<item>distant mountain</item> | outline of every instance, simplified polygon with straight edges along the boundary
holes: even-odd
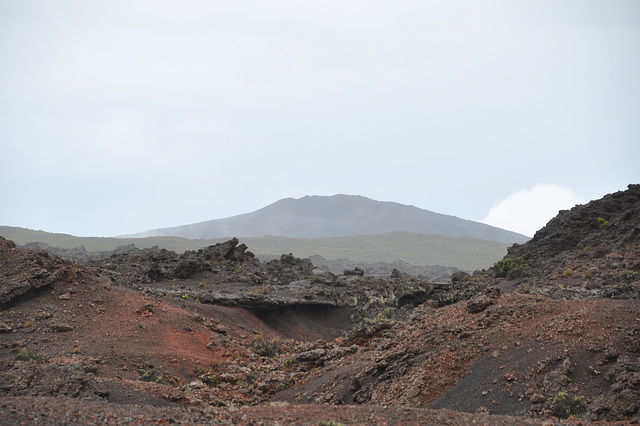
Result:
[[[227,218],[169,228],[157,229],[126,236],[131,237],[173,236],[194,239],[207,239],[237,236],[242,237],[281,236],[293,238],[318,238],[384,234],[398,231],[454,237],[464,237],[477,238],[503,243],[521,243],[529,240],[527,236],[488,225],[393,202],[376,201],[362,196],[348,195],[335,195],[333,196],[306,196],[299,199],[289,198],[283,199],[254,212]]]

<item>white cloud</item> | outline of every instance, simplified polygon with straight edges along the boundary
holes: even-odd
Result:
[[[504,200],[492,207],[482,222],[494,226],[520,233],[531,237],[550,220],[558,214],[559,210],[568,209],[585,202],[570,188],[554,184],[539,184],[530,189],[517,191],[511,194]]]

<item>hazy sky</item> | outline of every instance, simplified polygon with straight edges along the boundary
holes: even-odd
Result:
[[[0,0],[0,224],[87,236],[111,236],[232,216],[256,210],[282,198],[343,193],[402,203],[467,219],[479,220],[530,235],[561,210],[640,182],[640,0],[427,1],[183,1],[60,1]]]

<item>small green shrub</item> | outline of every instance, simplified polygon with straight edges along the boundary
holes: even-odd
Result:
[[[599,228],[602,228],[608,224],[609,222],[605,219],[599,216],[597,220]]]
[[[295,357],[293,356],[289,356],[291,357],[286,358],[283,363],[284,368],[289,369],[293,367],[295,363]]]
[[[218,386],[221,382],[221,378],[217,375],[213,373],[209,370],[208,372],[200,376],[200,378],[204,384],[211,387]]]
[[[586,406],[583,398],[576,396],[571,396],[565,391],[561,391],[552,399],[552,410],[555,415],[560,418],[567,418],[570,416],[575,416],[584,411]]]
[[[153,382],[161,384],[165,383],[164,382],[164,378],[160,372],[154,368],[151,368],[147,370],[142,374],[142,379],[145,381],[149,382]]]
[[[624,281],[631,282],[635,280],[640,278],[640,274],[637,272],[632,270],[629,270],[618,273],[618,277],[619,279]]]
[[[344,426],[343,423],[337,422],[333,420],[323,420],[318,422],[318,426]]]
[[[39,362],[45,359],[39,352],[31,352],[24,348],[15,348],[14,351],[15,355],[15,359],[21,361],[30,361]]]
[[[496,277],[500,278],[505,277],[513,279],[525,276],[527,274],[528,266],[522,257],[517,258],[506,258],[494,264],[493,269]]]
[[[376,315],[376,316],[372,318],[370,317],[366,317],[363,319],[365,323],[371,325],[382,322],[390,321],[390,317],[389,316],[391,312],[391,308],[387,307],[382,311],[379,311]]]
[[[259,355],[271,358],[275,357],[279,352],[277,347],[271,342],[269,342],[263,338],[262,334],[259,334],[253,337],[252,350]]]

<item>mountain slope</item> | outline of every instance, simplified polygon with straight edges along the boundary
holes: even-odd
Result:
[[[246,237],[255,237],[271,235],[299,238],[317,238],[380,234],[401,231],[423,234],[442,235],[452,237],[470,237],[506,243],[523,242],[529,239],[526,236],[480,223],[397,203],[376,201],[365,197],[352,195],[336,195],[332,196],[308,196],[298,199],[289,198],[283,199],[254,212],[237,216],[181,226],[147,231],[129,237],[172,236],[203,239],[218,238],[231,236]]]
[[[523,245],[516,245],[509,249],[509,257],[513,258],[522,257],[530,263],[534,262],[549,261],[565,252],[582,252],[604,245],[608,250],[615,249],[624,249],[628,245],[636,244],[640,238],[640,184],[629,184],[627,190],[605,195],[603,198],[562,211],[541,229],[537,231],[533,238]]]

